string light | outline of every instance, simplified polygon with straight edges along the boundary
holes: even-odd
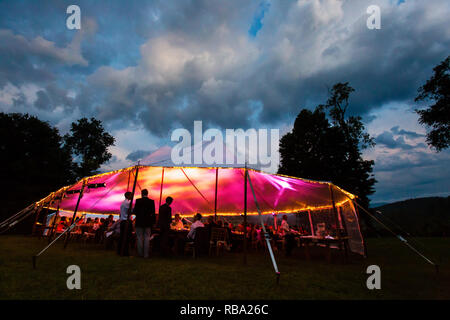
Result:
[[[296,209],[275,211],[271,210],[266,211],[262,211],[261,214],[266,215],[273,214],[271,215],[284,214],[297,213],[301,211],[311,211],[326,210],[330,210],[334,207],[331,205],[327,205],[325,206],[309,206]],[[102,216],[107,215],[114,215],[118,217],[119,213],[115,211],[102,213],[85,211],[80,211],[77,213],[81,214],[98,215]],[[217,216],[241,216],[244,214],[240,211],[234,211],[230,212],[217,212]],[[348,199],[335,204],[336,207],[340,207],[346,204],[350,200]],[[188,217],[192,217],[195,213],[194,212],[189,214],[177,213],[183,218]],[[201,212],[202,216],[213,216],[216,214],[213,212]],[[250,211],[246,214],[251,216],[255,215],[259,215],[257,211]],[[54,207],[49,206],[44,208],[51,210],[58,210]],[[65,212],[70,213],[73,211],[66,210],[60,208],[60,212]]]
[[[243,170],[246,168],[228,167],[206,167],[184,166],[162,166],[142,165],[138,165],[99,174],[84,178],[72,185],[63,187],[56,191],[51,193],[46,197],[36,202],[36,206],[48,203],[51,200],[56,196],[60,197],[64,194],[80,193],[80,190],[69,190],[82,182],[99,178],[104,176],[111,175],[136,169],[136,167],[141,168],[159,168],[182,169],[203,169],[210,170],[214,169]],[[270,174],[257,169],[247,168],[247,170],[267,175],[283,177],[300,181],[307,183],[332,186],[347,196],[347,197],[352,200],[358,197],[333,184],[331,182],[317,181],[301,178],[280,174]],[[289,213],[293,213],[306,210],[312,210],[310,211],[332,209],[333,205],[315,206],[308,206],[303,206],[290,210],[281,210],[278,212]],[[217,212],[217,215],[228,216],[238,216],[242,214],[239,212]],[[93,188],[106,187],[106,183],[95,183],[91,184],[87,184],[88,188]],[[349,201],[348,199],[336,204],[336,206],[340,206]],[[257,211],[253,212],[248,212],[247,215],[258,215]],[[213,212],[202,213],[206,216],[216,214]],[[264,214],[272,213],[275,211],[273,210],[262,212]],[[182,217],[190,216],[192,214],[181,214]],[[100,214],[98,213],[85,212],[88,214]],[[112,214],[117,214],[114,211]]]

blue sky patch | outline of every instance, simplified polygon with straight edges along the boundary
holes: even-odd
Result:
[[[261,2],[258,8],[258,10],[254,17],[250,28],[248,32],[248,33],[252,38],[256,37],[257,33],[261,30],[263,26],[263,22],[262,21],[266,12],[268,11],[270,7],[270,3],[268,1],[265,1]]]

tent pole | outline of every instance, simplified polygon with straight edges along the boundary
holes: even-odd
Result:
[[[335,208],[337,209],[339,224],[339,225],[341,229],[346,229],[346,228],[343,222],[342,211],[342,207],[343,206]]]
[[[33,267],[33,269],[36,269],[36,265],[37,257],[38,257],[43,253],[61,237],[65,234],[68,234],[75,226],[78,222],[85,214],[82,214],[82,216],[74,221],[75,222],[71,225],[62,233],[57,237],[43,249],[37,254],[32,257]]]
[[[398,235],[383,223],[373,215],[367,210],[355,201],[354,203],[366,213],[375,220],[382,225],[382,226],[396,237],[413,251],[421,257],[430,264],[434,266],[437,274],[439,271],[439,266],[435,263],[425,256],[414,247],[404,238],[400,235]]]
[[[366,258],[368,257],[368,253],[366,243],[362,234],[361,222],[360,215],[358,208],[356,204],[356,199],[354,200],[350,199],[350,204],[356,215],[358,223],[358,225],[362,240],[363,240],[364,252],[364,257]]]
[[[217,221],[217,201],[218,185],[218,169],[220,168],[216,168],[215,185],[215,202],[214,211],[215,219],[213,220]]]
[[[45,206],[51,206],[52,202],[53,202],[55,197],[55,193],[54,192],[51,196],[49,201],[47,202],[43,202],[41,207],[36,216],[35,222],[33,227],[34,229],[33,233],[37,232],[36,231],[36,225],[38,221],[39,216],[41,215],[42,211],[43,210]],[[47,210],[47,215],[48,213],[48,207]],[[43,235],[43,231],[42,229],[42,233]]]
[[[164,174],[164,167],[162,167],[161,185],[160,188],[160,196],[159,201],[158,214],[159,216],[159,208],[161,207],[162,197],[163,188]]]
[[[6,226],[16,219],[16,220],[18,219],[27,212],[29,212],[36,209],[36,203],[34,203],[16,213],[1,222],[0,223],[0,228],[2,228]]]
[[[61,198],[58,199],[58,203],[56,213],[55,211],[55,215],[53,223],[48,235],[48,241],[50,244],[50,242],[53,237],[55,231],[56,223],[59,214],[61,199],[62,201],[62,195],[61,193]]]
[[[36,211],[36,215],[35,220],[33,224],[32,231],[32,235],[34,235],[36,231],[36,225],[38,221],[38,219],[42,210],[46,203],[44,201],[38,208]]]
[[[250,175],[247,175],[248,180],[253,196],[260,220],[261,226],[264,233],[264,236],[266,243],[272,262],[277,278],[276,279],[276,283],[279,284],[280,274],[272,249],[272,247],[270,241],[270,235],[268,234],[266,229],[264,223],[259,205],[256,198],[255,191],[252,184],[250,177]]]
[[[335,218],[336,231],[336,235],[337,233],[338,235],[339,225],[338,213],[335,205],[334,194],[333,192],[331,183],[330,182],[329,187],[331,197],[332,205]]]
[[[344,236],[347,237],[349,236],[348,233],[346,224],[342,213],[343,209],[343,207],[342,206],[337,208],[338,215],[339,219],[340,227],[344,232]],[[350,251],[349,240],[345,240],[343,244],[343,248],[345,253],[345,258],[347,262],[348,259],[348,252]],[[338,234],[339,238],[341,235],[342,234]],[[365,249],[365,243],[364,245],[364,251]]]
[[[75,219],[77,213],[81,198],[82,198],[84,190],[86,183],[86,179],[83,179],[83,182],[82,187],[80,191],[76,206],[72,217],[70,225],[71,225],[74,223]],[[67,246],[69,241],[70,235],[70,233],[67,233],[65,238],[64,245],[64,250]]]
[[[129,205],[127,219],[125,229],[125,234],[119,236],[123,237],[122,242],[121,255],[123,255],[124,254],[125,246],[128,245],[127,237],[131,226],[131,216],[135,191],[138,177],[139,166],[139,162],[136,168],[135,177],[133,185],[132,194],[130,202],[130,207]]]
[[[129,190],[130,178],[131,174],[131,170],[129,170],[128,175],[127,189],[127,193]]]
[[[0,223],[0,234],[1,234],[5,232],[15,225],[22,221],[26,218],[32,214],[36,212],[36,203],[33,203],[27,207],[10,217]]]
[[[84,189],[86,185],[86,180],[83,180],[82,187],[80,191],[76,206],[74,212],[73,216],[72,217],[70,225],[71,223],[72,225],[75,219],[76,215],[79,205],[81,199],[83,195]]]
[[[309,219],[311,231],[311,235],[314,236],[315,236],[315,232],[313,223],[312,221],[311,210],[306,211],[308,212]]]
[[[248,172],[247,167],[245,167],[244,182],[244,239],[243,244],[244,258],[243,263],[246,264],[247,264],[247,182]]]
[[[347,234],[347,229],[342,212],[343,211],[343,207],[342,206],[337,208],[338,212],[339,218],[340,227],[345,231],[345,234]]]

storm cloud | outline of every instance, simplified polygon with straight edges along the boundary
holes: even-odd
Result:
[[[69,128],[70,122],[82,116],[99,118],[113,134],[146,131],[153,145],[149,148],[144,140],[140,145],[119,145],[112,151],[119,166],[133,160],[159,141],[160,146],[168,142],[171,130],[181,127],[191,128],[194,120],[202,120],[204,128],[215,127],[220,129],[260,127],[289,128],[301,108],[313,108],[326,100],[330,87],[337,82],[348,82],[357,91],[351,96],[349,113],[363,116],[369,124],[384,116],[375,112],[390,104],[412,104],[418,88],[430,77],[432,69],[449,54],[450,36],[448,21],[450,6],[448,1],[335,0],[261,1],[184,0],[180,1],[150,1],[104,2],[78,1],[82,16],[82,30],[69,30],[65,27],[66,9],[70,1],[23,2],[7,1],[0,3],[0,110],[7,112],[28,112],[57,125],[63,132]],[[424,133],[409,129],[401,122],[373,132],[381,154],[397,152],[426,152]],[[379,5],[381,9],[381,30],[369,30],[366,26],[368,5]],[[380,168],[397,165],[380,157]],[[109,162],[107,169],[113,168],[115,163]],[[380,185],[388,186],[379,176]],[[397,161],[408,161],[401,157]]]

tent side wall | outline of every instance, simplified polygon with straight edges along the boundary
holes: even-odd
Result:
[[[341,206],[341,215],[344,221],[346,230],[349,237],[349,247],[352,252],[359,254],[366,257],[366,251],[363,237],[360,229],[360,225],[357,213],[354,206],[352,201],[348,201],[348,202]]]

